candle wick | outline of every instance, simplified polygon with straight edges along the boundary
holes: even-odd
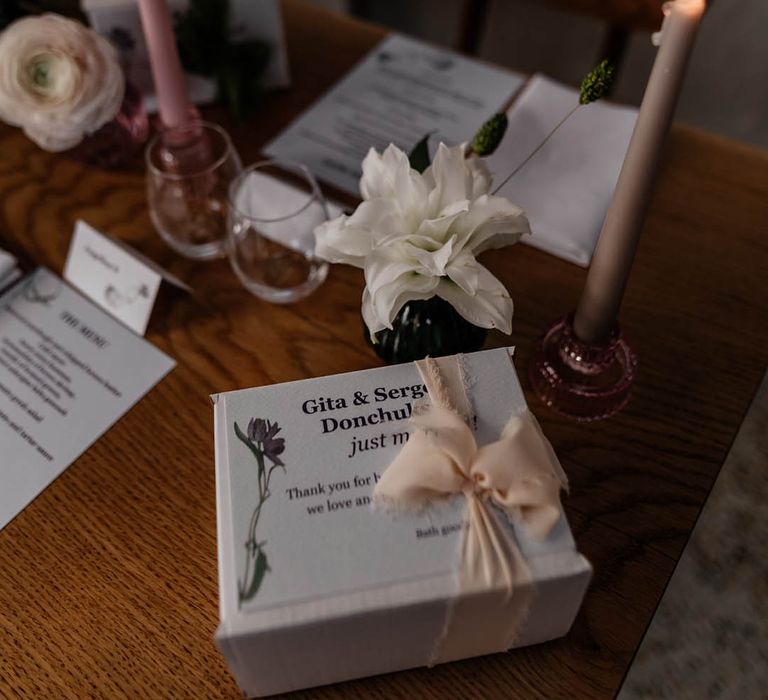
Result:
[[[493,196],[498,193],[500,189],[520,171],[524,168],[524,167],[547,143],[551,138],[563,125],[582,105],[578,104],[570,110],[557,124],[548,134],[544,139],[510,174],[492,191]]]

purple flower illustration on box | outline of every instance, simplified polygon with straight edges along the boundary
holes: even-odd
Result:
[[[240,604],[251,600],[257,593],[265,575],[270,570],[265,549],[266,541],[256,541],[256,530],[264,504],[270,496],[270,480],[275,469],[282,468],[285,472],[285,466],[280,457],[285,448],[285,440],[277,435],[281,429],[277,423],[259,418],[250,418],[246,432],[242,431],[235,421],[234,426],[235,435],[251,452],[256,459],[259,499],[251,517],[245,544],[246,553],[245,562],[245,569],[242,580],[238,580],[238,598]],[[269,465],[264,461],[269,460]]]

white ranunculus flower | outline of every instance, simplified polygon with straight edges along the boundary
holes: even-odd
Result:
[[[41,16],[21,18],[10,25],[0,34],[0,119],[12,125],[21,127],[30,139],[47,151],[62,151],[75,146],[88,134],[95,132],[114,117],[120,109],[125,87],[124,78],[115,49],[108,41],[80,23],[54,14],[46,14]]]
[[[530,233],[529,222],[521,209],[504,198],[489,194],[492,176],[478,157],[465,158],[463,145],[450,148],[441,143],[430,167],[421,174],[411,168],[406,154],[391,144],[381,155],[372,148],[364,160],[360,188],[364,200],[351,216],[343,215],[315,229],[317,256],[332,262],[351,264],[364,269],[366,285],[363,297],[362,314],[371,334],[392,326],[392,321],[406,302],[439,296],[450,303],[467,320],[477,326],[511,332],[512,301],[504,285],[475,259],[480,252],[516,243],[522,234]]]

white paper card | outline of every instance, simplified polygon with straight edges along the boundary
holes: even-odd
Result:
[[[401,35],[392,35],[385,39],[346,76],[266,147],[265,152],[270,155],[304,163],[322,180],[357,197],[362,160],[371,146],[381,151],[391,142],[407,152],[428,133],[433,133],[435,138],[453,144],[470,140],[487,118],[500,109],[523,82],[523,77]]]
[[[372,510],[370,498],[376,481],[407,440],[411,405],[427,395],[415,364],[410,364],[221,394],[217,398],[217,470],[225,472],[219,484],[225,503],[220,544],[223,548],[222,605],[232,615],[239,607],[236,590],[248,589],[255,571],[244,548],[259,500],[259,469],[253,453],[236,433],[246,434],[251,418],[262,418],[278,424],[285,449],[279,456],[285,467],[277,466],[267,478],[269,499],[259,511],[255,539],[262,543],[269,568],[257,593],[245,602],[247,609],[263,609],[442,575],[450,576],[455,567],[465,503],[460,495],[419,514],[397,515]],[[525,401],[507,349],[497,349],[464,356],[476,417],[476,435],[479,445],[497,440],[509,417],[525,411]],[[521,528],[514,530],[522,551],[528,557],[573,552],[574,542],[564,519],[546,541],[536,541]],[[267,470],[273,464],[265,457]]]
[[[0,529],[4,526],[116,421],[175,365],[174,361],[106,314],[48,270],[40,268],[0,298],[0,473]]]
[[[136,0],[82,0],[82,7],[94,29],[111,40],[116,45],[127,68],[128,79],[143,93],[146,110],[152,113],[157,111],[157,101],[137,4]],[[230,0],[230,37],[233,42],[256,39],[266,42],[271,48],[270,60],[260,80],[262,86],[268,88],[288,86],[289,82],[289,72],[279,3],[275,0]],[[194,74],[186,74],[187,93],[194,104],[206,104],[214,101],[218,92],[215,80]],[[185,12],[189,0],[169,0],[169,5],[173,13]]]
[[[637,109],[603,102],[597,102],[579,108],[544,146],[499,192],[524,209],[530,220],[533,235],[523,237],[522,241],[582,266],[587,266],[591,259],[637,117]],[[531,79],[508,112],[509,124],[506,135],[496,152],[488,158],[488,164],[497,182],[501,182],[541,144],[551,130],[578,104],[579,92],[538,75]]]
[[[82,221],[77,221],[64,270],[64,278],[80,291],[110,314],[138,333],[144,335],[162,278],[160,273],[134,256],[125,248]]]

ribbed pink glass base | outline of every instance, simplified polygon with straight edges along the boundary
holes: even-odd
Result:
[[[619,411],[628,403],[637,368],[637,356],[617,329],[603,345],[589,345],[577,338],[573,330],[573,315],[571,314],[549,327],[535,347],[529,371],[531,382],[536,393],[548,406],[561,415],[583,422],[606,419]]]
[[[139,91],[130,83],[126,83],[126,90],[121,108],[115,118],[93,134],[87,137],[70,152],[75,159],[86,164],[106,169],[119,169],[129,164],[137,152],[147,140],[149,132],[149,122],[143,106],[143,99]]]

